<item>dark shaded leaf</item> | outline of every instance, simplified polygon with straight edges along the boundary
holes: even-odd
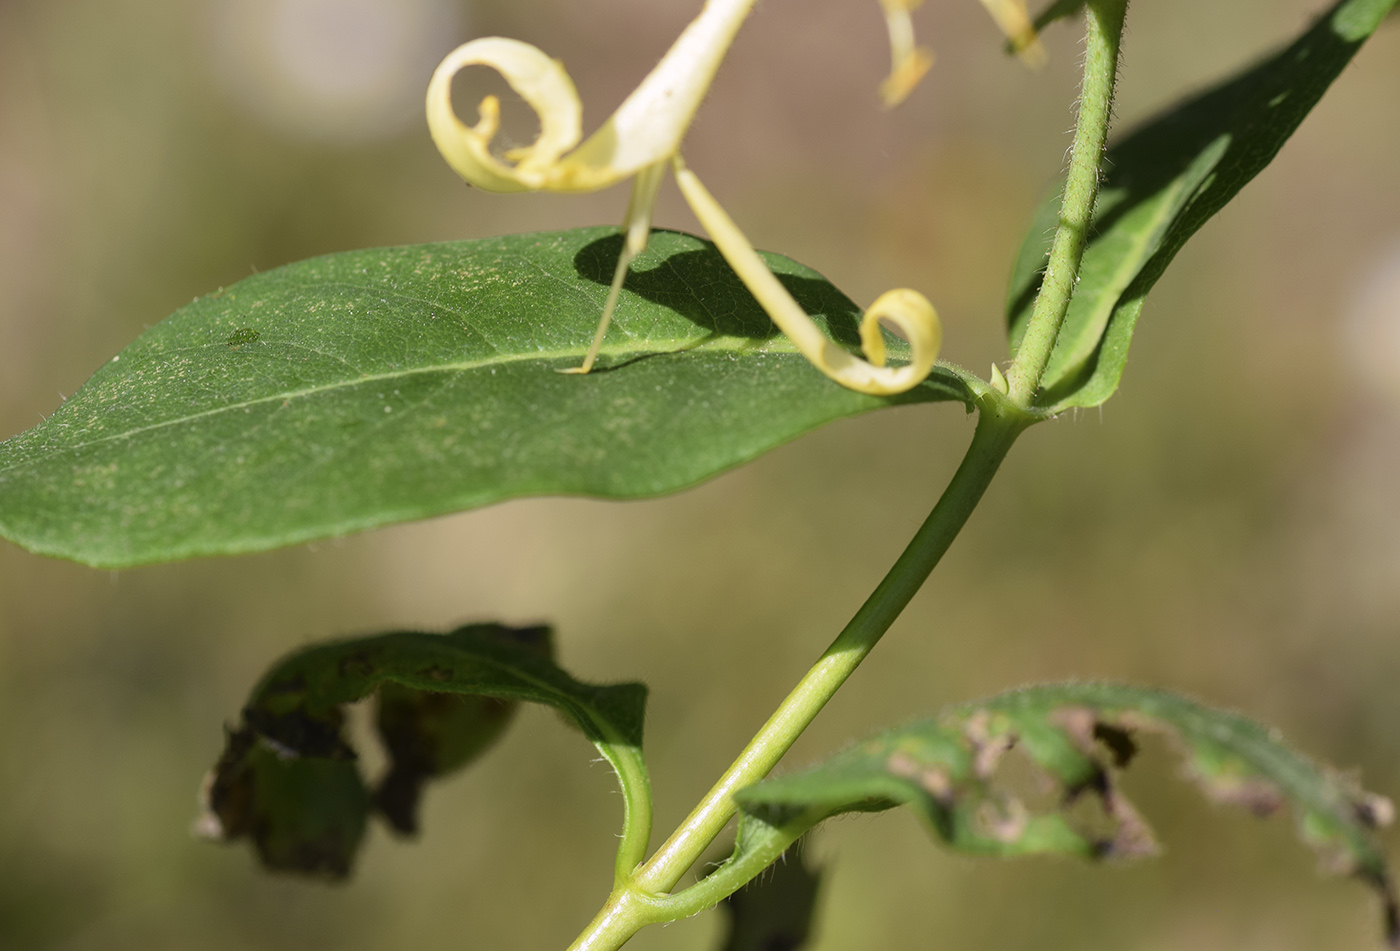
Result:
[[[558,709],[590,739],[616,770],[630,809],[649,809],[649,783],[641,749],[646,689],[636,682],[599,687],[576,681],[553,663],[549,629],[477,624],[444,635],[404,632],[325,643],[299,651],[278,662],[253,691],[238,729],[230,731],[226,749],[204,786],[205,813],[196,826],[203,835],[221,840],[252,839],[266,867],[343,877],[348,874],[370,812],[377,808],[398,832],[417,831],[417,803],[424,783],[466,766],[500,735],[519,700],[542,703]],[[372,794],[355,768],[356,756],[342,734],[343,706],[369,696],[380,691],[378,726],[389,755],[390,766]]]
[[[104,567],[120,567],[206,555],[250,552],[530,495],[561,494],[622,498],[653,496],[691,486],[829,421],[899,402],[971,399],[959,375],[944,366],[913,392],[894,399],[859,395],[830,382],[794,352],[711,244],[681,233],[657,232],[629,278],[597,370],[584,378],[554,372],[578,364],[591,341],[621,243],[614,229],[593,229],[329,255],[260,274],[188,305],[144,334],[106,365],[42,425],[0,444],[0,534],[33,551]],[[854,343],[859,309],[821,276],[783,257],[767,259],[794,295],[840,341]],[[891,338],[895,358],[908,348]]]
[[[729,921],[729,930],[721,951],[797,951],[807,945],[811,935],[821,882],[821,870],[810,867],[804,855],[803,840],[799,840],[766,872],[726,898],[722,904]]]
[[[375,792],[375,805],[397,831],[409,835],[418,832],[418,806],[425,783],[466,766],[501,736],[518,706],[517,702],[485,697],[419,691],[390,682],[378,689],[376,727],[389,754],[390,766]]]
[[[1100,405],[1116,390],[1126,361],[1129,343],[1145,298],[1187,239],[1267,166],[1397,0],[1342,0],[1285,50],[1178,106],[1110,148],[1091,233],[1068,312],[1042,380],[1041,405],[1055,410]],[[1013,353],[1029,318],[1057,221],[1059,196],[1042,205],[1021,248],[1010,285],[1007,309]]]
[[[339,879],[347,876],[366,829],[371,797],[356,767],[354,754],[341,738],[338,717],[334,721],[309,724],[322,742],[306,742],[298,749],[284,745],[274,735],[305,731],[284,723],[272,723],[269,734],[248,722],[228,735],[225,749],[201,792],[206,811],[195,827],[204,836],[229,841],[245,838],[251,840],[264,866],[270,870],[304,873]]]
[[[1302,838],[1322,855],[1326,869],[1361,877],[1382,896],[1388,940],[1400,944],[1393,882],[1374,830],[1391,820],[1390,802],[1363,791],[1351,778],[1313,762],[1282,743],[1274,733],[1252,721],[1166,692],[1113,684],[1073,683],[1034,687],[953,708],[936,718],[879,734],[809,770],[764,781],[736,794],[743,812],[734,861],[752,855],[773,855],[817,822],[839,813],[911,806],[940,840],[961,851],[1002,856],[1058,852],[1097,859],[1152,855],[1156,846],[1149,828],[1117,786],[1116,773],[1134,758],[1136,732],[1167,734],[1180,749],[1190,776],[1210,798],[1266,815],[1289,803]],[[1022,757],[1042,782],[1027,790],[1012,788],[999,768],[1008,756]]]

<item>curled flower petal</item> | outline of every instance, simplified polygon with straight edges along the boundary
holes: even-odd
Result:
[[[453,51],[437,68],[427,91],[427,119],[435,143],[454,170],[469,182],[489,191],[508,192],[531,190],[582,192],[605,188],[674,156],[723,58],[755,0],[708,0],[700,15],[686,28],[664,57],[602,127],[572,153],[581,136],[581,108],[575,86],[561,64],[527,43],[496,37],[474,40]],[[468,127],[454,113],[451,101],[451,81],[458,71],[473,64],[494,67],[538,114],[542,133],[532,145],[506,153],[513,166],[491,155],[490,144],[496,130],[499,105],[492,96],[482,101],[478,126]]]
[[[470,41],[450,53],[438,66],[430,82],[426,101],[428,124],[434,143],[452,168],[469,183],[493,192],[518,192],[548,187],[557,158],[577,144],[581,136],[582,107],[573,83],[561,64],[527,43],[497,36]],[[514,166],[503,163],[489,149],[499,124],[499,102],[493,95],[484,99],[479,107],[480,119],[475,128],[464,125],[451,108],[451,81],[460,70],[473,64],[494,67],[538,115],[541,132],[533,144],[512,154],[519,160]]]
[[[918,292],[904,288],[885,293],[865,312],[859,331],[868,362],[849,353],[827,337],[769,269],[748,240],[691,171],[678,158],[673,161],[677,181],[686,200],[727,261],[776,324],[810,362],[835,382],[860,392],[876,395],[891,395],[906,391],[921,383],[931,371],[941,345],[942,330],[935,308]],[[911,344],[911,360],[906,366],[885,367],[885,347],[879,331],[882,320],[894,325]]]
[[[922,4],[923,0],[880,0],[885,14],[890,38],[892,67],[890,75],[881,83],[880,92],[883,103],[888,108],[893,108],[905,100],[935,61],[932,52],[926,48],[916,46],[910,12]]]

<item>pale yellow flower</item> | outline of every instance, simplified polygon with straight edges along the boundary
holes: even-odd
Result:
[[[471,184],[495,192],[541,191],[591,192],[633,177],[633,190],[624,225],[626,237],[594,340],[581,366],[569,372],[589,372],[598,354],[630,264],[647,246],[656,194],[668,164],[674,168],[683,194],[720,251],[776,324],[808,360],[837,383],[865,393],[890,394],[905,391],[921,382],[932,369],[942,338],[935,308],[917,291],[902,289],[883,294],[865,314],[859,331],[867,361],[854,356],[829,340],[765,265],[748,240],[679,157],[682,140],[724,56],[756,0],[709,0],[659,63],[599,130],[580,145],[582,109],[574,84],[560,63],[527,43],[496,37],[474,40],[453,51],[436,69],[427,93],[427,118],[434,142],[453,169]],[[496,157],[490,147],[499,126],[500,102],[491,95],[480,102],[476,126],[463,124],[451,106],[451,81],[458,71],[473,64],[494,67],[539,116],[540,134],[533,143]],[[931,54],[915,46],[909,12],[920,0],[881,0],[890,28],[894,72],[881,91],[891,106],[909,92],[932,62]],[[887,368],[880,323],[891,325],[911,343],[909,364]],[[1015,0],[983,0],[1005,29],[1004,8],[1022,6]]]

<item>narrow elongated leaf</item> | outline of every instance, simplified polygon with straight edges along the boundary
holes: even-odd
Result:
[[[0,534],[34,551],[107,567],[261,550],[528,495],[569,494],[631,499],[678,490],[738,465],[825,422],[899,402],[969,398],[960,378],[944,367],[914,392],[892,400],[856,394],[830,382],[796,354],[711,245],[688,235],[659,231],[630,276],[596,371],[580,378],[555,372],[579,364],[592,338],[622,239],[611,229],[585,230],[337,254],[268,271],[186,306],[138,338],[41,425],[0,445]],[[817,273],[772,255],[768,260],[800,302],[840,341],[854,342],[859,309]]]
[[[1055,410],[1100,405],[1116,390],[1126,361],[1129,342],[1146,296],[1185,242],[1269,163],[1397,0],[1342,0],[1285,50],[1167,112],[1110,149],[1104,163],[1105,176],[1079,278],[1061,331],[1043,378],[1040,404]],[[1008,317],[1014,353],[1028,319],[1057,221],[1059,196],[1042,205],[1019,253],[1009,290]]]
[[[220,841],[250,837],[268,868],[343,877],[348,874],[369,816],[377,810],[399,832],[415,832],[418,795],[426,782],[463,768],[499,736],[519,700],[554,706],[581,729],[613,767],[623,788],[633,851],[644,847],[650,820],[650,786],[641,748],[646,688],[637,682],[598,687],[577,681],[553,663],[549,629],[476,624],[443,635],[404,632],[325,643],[296,652],[278,662],[254,690],[203,790],[205,812],[196,829]],[[389,767],[371,792],[355,766],[356,755],[342,734],[343,707],[379,691],[378,728],[389,755]]]
[[[1129,858],[1153,853],[1156,845],[1148,827],[1118,788],[1115,774],[1136,755],[1135,733],[1166,733],[1181,751],[1189,774],[1209,797],[1266,815],[1289,803],[1295,813],[1300,836],[1321,854],[1328,869],[1357,875],[1382,895],[1388,941],[1400,947],[1393,880],[1373,830],[1391,820],[1390,802],[1361,790],[1350,778],[1312,762],[1282,743],[1273,732],[1249,720],[1166,692],[1113,684],[1075,683],[1035,687],[952,708],[939,717],[877,735],[807,771],[765,781],[736,794],[743,812],[733,864],[774,856],[814,823],[843,812],[884,810],[904,803],[913,809],[940,840],[961,851],[1001,856],[1053,852],[1096,858]],[[1018,793],[997,771],[1008,755],[1022,756],[1053,782],[1051,793]]]

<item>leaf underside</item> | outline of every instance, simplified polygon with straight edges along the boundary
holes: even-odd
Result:
[[[614,768],[630,800],[650,794],[641,748],[646,688],[636,683],[596,686],[577,681],[553,663],[550,630],[475,623],[444,635],[403,632],[324,643],[282,658],[254,689],[217,765],[206,780],[202,794],[205,811],[195,828],[220,842],[249,838],[267,868],[341,878],[348,875],[370,816],[378,814],[400,833],[416,833],[418,800],[426,784],[465,767],[498,738],[521,700],[553,706],[586,735]],[[377,732],[387,751],[388,768],[370,787],[356,767],[357,756],[343,735],[343,706],[377,694]]]
[[[1374,829],[1391,820],[1390,802],[1362,790],[1353,780],[1290,749],[1267,727],[1163,691],[1105,683],[1071,683],[1033,687],[950,709],[938,717],[879,734],[810,769],[759,783],[736,794],[742,813],[735,859],[748,852],[776,853],[816,823],[837,814],[909,805],[943,843],[965,852],[1000,856],[1059,853],[1099,859],[1143,857],[1156,851],[1151,830],[1118,788],[1116,774],[1136,756],[1138,733],[1166,734],[1182,755],[1188,775],[1212,800],[1240,805],[1261,816],[1291,805],[1301,838],[1319,852],[1328,870],[1356,875],[1377,890],[1383,900],[1386,934],[1392,946],[1400,946],[1394,886]],[[1011,757],[1021,757],[1046,783],[1034,793],[1021,792],[998,770]]]
[[[1104,178],[1073,298],[1043,377],[1039,404],[1053,411],[1100,405],[1116,391],[1126,362],[1130,340],[1146,296],[1188,239],[1268,165],[1397,0],[1342,0],[1286,49],[1159,116],[1108,150],[1103,166]],[[1016,261],[1008,294],[1007,315],[1014,354],[1030,315],[1057,221],[1060,200],[1057,194],[1039,208]]]
[[[681,233],[657,232],[628,280],[597,369],[585,377],[555,372],[579,364],[596,327],[621,242],[615,229],[598,228],[329,255],[259,274],[178,310],[107,363],[44,424],[0,444],[0,534],[33,551],[112,568],[209,555],[251,552],[471,508],[514,497],[549,494],[633,499],[677,491],[738,465],[828,421],[897,403],[970,399],[960,377],[944,366],[915,391],[893,399],[857,394],[828,381],[791,348],[711,244]],[[786,258],[766,258],[794,295],[839,342],[854,343],[860,310],[821,276]],[[895,360],[908,349],[891,339]]]

